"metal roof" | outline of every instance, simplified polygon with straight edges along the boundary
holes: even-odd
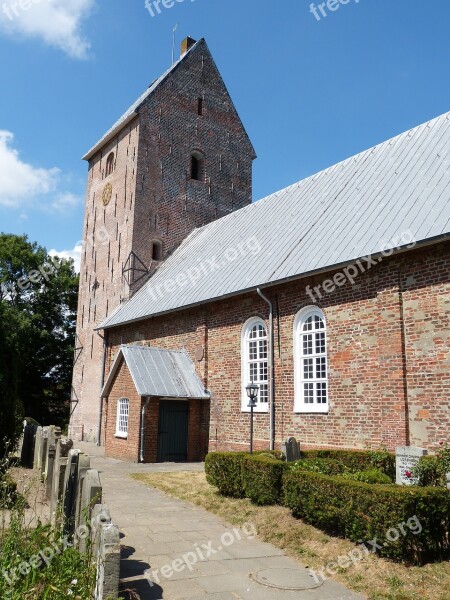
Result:
[[[101,148],[117,135],[121,129],[135,118],[141,105],[158,87],[179,65],[191,52],[201,44],[206,42],[203,38],[197,42],[185,53],[164,73],[149,86],[149,87],[134,103],[108,131],[104,135],[83,157],[83,160],[88,160],[94,156]]]
[[[434,241],[450,235],[450,112],[344,161],[283,190],[194,231],[138,292],[126,303],[117,308],[98,328],[107,328],[188,307],[336,267],[369,255],[376,255],[385,250],[406,246],[410,235],[419,244]]]
[[[102,390],[102,397],[108,397],[116,374],[123,358],[126,363],[138,393],[141,396],[200,399],[210,399],[210,393],[205,388],[195,371],[195,368],[186,351],[171,351],[153,347],[141,346],[125,346],[121,346]]]

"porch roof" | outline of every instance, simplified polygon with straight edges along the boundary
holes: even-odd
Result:
[[[171,351],[154,347],[142,346],[130,346],[121,346],[102,390],[102,398],[107,397],[111,390],[114,379],[123,359],[129,370],[139,396],[152,397],[182,398],[197,399],[210,399],[210,394],[204,387],[203,383],[196,373],[194,365],[185,350],[177,351]]]

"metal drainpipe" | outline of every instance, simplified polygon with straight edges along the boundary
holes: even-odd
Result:
[[[147,408],[150,401],[150,397],[147,397],[145,402],[143,405],[141,415],[141,424],[140,447],[140,462],[143,463],[144,461],[144,450],[145,428],[145,420]]]
[[[269,328],[270,332],[269,337],[270,370],[270,450],[274,450],[275,442],[275,399],[274,386],[275,382],[274,365],[274,334],[273,311],[273,304],[261,291],[259,287],[257,290],[258,295],[268,304],[270,309],[269,318]]]
[[[103,337],[103,348],[102,369],[100,387],[100,391],[102,392],[104,386],[105,380],[106,352],[106,331]],[[99,416],[98,431],[98,435],[97,446],[101,446],[102,421],[103,417],[103,398],[100,393],[100,405]]]

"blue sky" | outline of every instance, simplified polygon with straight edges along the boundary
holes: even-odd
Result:
[[[172,29],[178,22],[177,47],[184,36],[205,37],[259,155],[254,166],[254,200],[258,199],[390,137],[450,110],[449,42],[450,4],[447,0],[422,1],[414,0],[347,0],[346,4],[328,0],[334,11],[323,5],[324,17],[315,1],[316,18],[310,8],[311,0],[179,0],[161,5],[153,18],[142,0],[0,0],[0,231],[25,234],[49,249],[72,252],[81,236],[87,165],[79,158],[171,63]]]

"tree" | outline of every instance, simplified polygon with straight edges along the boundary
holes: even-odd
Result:
[[[73,261],[50,257],[44,248],[28,241],[28,237],[0,233],[0,302],[8,316],[9,335],[4,343],[6,350],[15,346],[16,352],[15,366],[17,371],[17,392],[25,414],[44,424],[64,425],[68,418],[71,383],[78,284],[78,277],[73,270]]]
[[[22,412],[17,391],[17,351],[14,343],[9,334],[11,324],[7,308],[4,304],[0,302],[0,458],[4,456],[7,444],[15,444],[19,433],[21,416]]]

